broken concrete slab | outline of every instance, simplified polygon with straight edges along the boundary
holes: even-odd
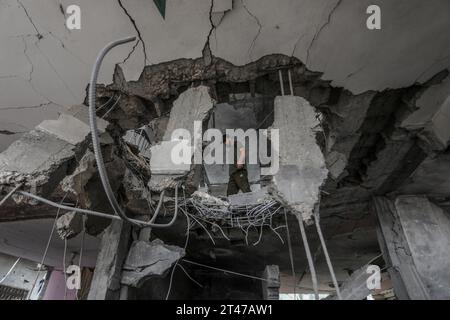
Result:
[[[196,168],[191,162],[193,152],[202,152],[202,135],[201,131],[204,124],[208,121],[210,113],[214,106],[214,102],[209,93],[209,88],[205,86],[198,86],[200,87],[191,88],[182,93],[174,103],[171,111],[170,116],[165,133],[163,137],[163,142],[150,148],[151,157],[150,164],[153,176],[149,183],[153,189],[163,189],[157,186],[163,181],[164,187],[176,184],[175,181],[179,175],[186,175],[192,170]],[[187,161],[179,162],[175,161],[172,156],[175,147],[181,143],[186,143],[187,149],[193,150],[187,156]],[[183,141],[176,137],[172,141],[172,134],[178,129],[182,129],[186,130],[190,133],[191,141]],[[195,140],[198,145],[193,145]],[[198,121],[200,125],[194,125]],[[196,141],[193,137],[197,137]],[[168,180],[175,180],[171,182]]]
[[[160,192],[167,189],[173,189],[178,186],[179,186],[182,181],[186,178],[186,174],[182,174],[184,175],[152,175],[152,177],[148,183],[147,185],[150,189],[151,191]]]
[[[328,154],[327,155],[326,160],[326,164],[331,176],[335,179],[339,178],[344,172],[347,165],[347,158],[342,154],[338,152],[334,151],[333,151]]]
[[[168,141],[172,140],[172,133],[177,129],[184,129],[190,132],[192,140],[193,142],[194,135],[199,133],[197,129],[201,130],[203,128],[194,128],[194,121],[199,121],[202,123],[208,119],[210,113],[214,106],[215,102],[211,97],[208,86],[199,86],[194,88],[191,88],[180,94],[178,98],[174,103],[171,111],[169,120],[163,140]]]
[[[162,277],[171,267],[175,263],[185,255],[184,249],[176,246],[167,245],[162,241],[158,239],[151,242],[143,241],[135,241],[132,245],[124,264],[121,283],[128,286],[139,287],[149,278],[154,277]]]
[[[6,150],[0,154],[0,170],[3,174],[3,180],[8,181],[12,187],[18,183],[23,183],[27,186],[33,188],[35,192],[41,193],[45,195],[49,193],[65,175],[69,161],[75,158],[76,153],[75,146],[52,135],[42,131],[34,130],[27,133],[20,139],[16,141]]]
[[[89,113],[88,106],[84,105],[75,105],[71,107],[64,113],[71,115],[87,125],[89,125]],[[97,124],[98,130],[100,134],[106,131],[107,128],[109,124],[106,120],[97,117]]]
[[[122,183],[126,198],[126,208],[134,214],[137,215],[149,215],[149,209],[148,205],[151,198],[151,194],[150,193],[145,186],[144,182],[138,178],[128,169],[126,169]]]
[[[72,174],[65,177],[61,183],[61,187],[63,191],[68,192],[72,194],[77,196],[81,196],[85,191],[85,187],[88,182],[97,171],[96,166],[95,168],[96,162],[94,153],[88,150],[79,161],[78,166]]]
[[[269,191],[275,198],[288,207],[295,213],[299,213],[306,220],[310,219],[313,213],[314,208],[320,197],[320,189],[328,174],[324,157],[320,148],[316,141],[314,128],[321,126],[316,117],[316,113],[313,107],[303,98],[294,96],[280,96],[275,99],[274,116],[276,118],[271,128],[279,130],[279,161],[280,167],[277,173],[275,173]]]
[[[268,194],[266,189],[261,189],[256,191],[245,193],[240,193],[233,195],[228,196],[228,200],[230,204],[230,206],[236,206],[255,205],[271,200],[270,196]]]
[[[83,229],[83,218],[81,214],[73,212],[70,212],[63,215],[57,219],[56,224],[56,228],[57,232],[61,239],[70,239],[78,235]]]
[[[175,163],[172,159],[172,152],[173,148],[179,145],[180,141],[164,141],[151,147],[150,167],[152,174],[162,175],[163,174],[172,175],[185,174],[190,171],[191,165],[190,163]],[[187,146],[186,151],[190,149],[191,151],[187,157],[191,160],[193,153],[192,147]]]
[[[56,164],[74,156],[73,146],[51,134],[37,130],[32,130],[24,135],[23,137],[14,143],[6,150],[0,154],[0,171],[5,172],[9,171],[35,175],[51,170]]]
[[[57,120],[45,120],[35,128],[38,130],[43,131],[54,135],[60,139],[74,145],[78,144],[84,141],[85,137],[90,133],[90,129],[89,125],[68,114],[61,114]]]
[[[230,203],[219,198],[211,195],[205,192],[199,191],[195,191],[191,196],[192,198],[197,200],[206,205],[216,205],[228,207]]]
[[[61,114],[57,120],[47,120],[38,125],[35,130],[28,132],[15,142],[6,150],[0,154],[0,172],[8,172],[17,178],[25,177],[24,182],[37,190],[33,190],[39,193],[48,194],[50,190],[56,187],[60,180],[64,178],[67,167],[70,161],[83,152],[87,144],[87,139],[90,133],[89,126],[87,120],[87,115],[88,109],[81,106],[76,106],[68,110],[69,114]],[[106,128],[107,124],[104,120],[98,119],[103,132]],[[71,113],[77,116],[73,116],[69,113]]]

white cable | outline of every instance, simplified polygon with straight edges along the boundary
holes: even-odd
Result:
[[[284,214],[286,226],[287,234],[287,240],[289,252],[290,261],[291,265],[291,269],[294,283],[294,295],[296,295],[296,285],[297,287],[296,278],[295,269],[293,256],[291,240],[290,233],[287,216],[286,209],[284,209]]]
[[[11,273],[17,264],[21,259],[20,257],[19,257],[12,266],[6,274],[4,275],[2,279],[0,279],[0,284],[4,282],[4,281]]]
[[[30,291],[30,294],[28,298],[31,298],[31,294],[32,294],[35,287],[44,263],[53,235],[55,228],[57,219],[58,219],[60,211],[59,207],[58,210],[54,220],[50,234],[44,252],[42,259],[40,264],[32,287]],[[61,204],[65,199],[67,195],[67,192],[63,198],[62,197]]]
[[[318,211],[318,209],[315,214],[315,223],[321,244],[324,254],[329,270],[332,280],[334,286],[339,300],[342,300],[342,298],[339,286],[336,277],[332,263],[330,258],[324,238],[322,232],[320,225],[320,219]]]
[[[309,245],[307,238],[306,233],[301,215],[297,214],[297,220],[298,220],[302,238],[307,258],[308,261],[311,278],[314,290],[315,298],[317,300],[319,300],[319,294],[318,290],[317,277]]]
[[[284,89],[284,85],[283,82],[282,73],[281,69],[279,69],[279,79],[281,90],[281,94],[283,97],[285,93]]]
[[[8,199],[21,187],[21,184],[20,184],[16,186],[0,201],[0,206],[2,206],[7,200]]]

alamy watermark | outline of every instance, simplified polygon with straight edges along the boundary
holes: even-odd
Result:
[[[171,150],[170,158],[173,164],[177,165],[204,164],[210,165],[217,164],[234,164],[234,154],[235,148],[229,148],[229,150],[224,150],[223,137],[224,133],[221,130],[214,128],[207,129],[203,134],[201,121],[195,121],[193,133],[186,129],[177,129],[172,132],[171,141],[176,143]],[[273,175],[277,173],[279,169],[279,129],[249,129],[245,131],[241,129],[225,129],[226,136],[233,141],[245,147],[246,159],[246,164],[257,164],[261,165],[261,175]],[[208,145],[203,149],[204,142]]]
[[[370,290],[377,290],[381,289],[381,270],[379,266],[375,265],[369,265],[368,267],[367,265],[366,273],[369,274],[369,275],[366,281],[367,288]]]

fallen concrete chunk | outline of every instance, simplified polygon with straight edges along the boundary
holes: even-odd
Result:
[[[83,142],[86,136],[90,133],[90,129],[89,125],[70,115],[65,114],[61,114],[57,120],[45,120],[35,128],[38,130],[43,131],[54,135],[60,139],[65,141],[73,145]]]
[[[367,272],[367,266],[366,266],[354,271],[348,279],[341,285],[340,289],[342,300],[362,300],[369,296],[371,292],[367,285],[367,280],[371,274]],[[337,295],[333,295],[327,298],[327,300],[338,300]]]
[[[206,205],[217,205],[229,207],[229,203],[207,193],[199,191],[195,191],[191,196],[192,198],[197,200]]]
[[[36,188],[36,192],[47,191],[44,189],[51,188],[48,184],[54,181],[59,182],[65,175],[67,163],[70,159],[74,158],[75,154],[74,145],[62,140],[51,134],[42,131],[34,130],[27,133],[20,139],[16,141],[6,150],[0,154],[0,172],[9,172],[13,178],[3,177],[7,181],[18,179],[25,183]],[[54,183],[53,187],[57,186]]]
[[[162,143],[151,147],[151,156],[150,163],[152,175],[149,185],[153,190],[161,190],[165,188],[176,186],[176,180],[182,175],[187,175],[197,167],[189,162],[194,152],[202,152],[202,138],[201,134],[202,126],[209,118],[209,115],[214,106],[214,102],[209,93],[209,88],[205,86],[198,86],[200,87],[191,88],[182,93],[174,103],[172,108],[167,126]],[[187,156],[187,161],[184,161],[185,165],[173,160],[172,152],[176,146],[184,142],[177,140],[172,140],[172,133],[178,129],[182,129],[186,130],[190,133],[191,141],[186,141],[187,147],[192,151]],[[196,139],[197,145],[194,146],[194,135],[200,135],[200,139]],[[195,126],[196,121],[200,123],[200,126]],[[180,137],[173,137],[177,139]]]
[[[63,215],[57,219],[56,224],[56,228],[57,232],[62,239],[70,239],[74,237],[80,233],[83,229],[83,216],[74,212],[70,212]]]
[[[240,193],[233,195],[228,196],[228,199],[231,206],[235,206],[256,205],[262,203],[266,201],[270,200],[270,196],[267,194],[267,190],[263,189],[260,189],[260,190],[247,193]]]
[[[189,163],[183,164],[178,164],[173,162],[171,157],[172,153],[172,149],[178,145],[181,141],[163,141],[161,143],[151,147],[151,151],[150,166],[152,174],[156,174],[160,175],[167,174],[172,175],[185,174],[189,171],[191,166]],[[193,154],[192,150],[188,157],[190,160]]]
[[[347,159],[344,154],[335,151],[331,151],[327,156],[326,161],[327,167],[330,172],[331,176],[335,179],[339,178],[344,172],[345,168],[347,164]]]
[[[316,113],[313,107],[303,98],[294,96],[282,96],[275,99],[274,115],[275,119],[272,127],[279,130],[279,151],[280,167],[277,173],[273,177],[272,185],[269,189],[270,193],[279,201],[290,208],[295,213],[300,213],[304,220],[308,220],[312,215],[315,205],[319,201],[320,188],[327,177],[328,173],[322,152],[316,141],[314,128],[320,125],[316,117]]]
[[[163,244],[165,243],[158,239],[151,242],[141,241],[137,241],[133,242],[123,267],[123,270],[121,283],[129,286],[138,287],[147,279],[154,276],[161,277],[168,271],[175,262],[184,257],[185,253],[184,249],[179,247]]]
[[[97,171],[95,165],[96,161],[93,152],[87,151],[80,161],[78,166],[75,170],[71,175],[65,177],[61,184],[63,191],[72,193],[74,195],[79,195],[85,192],[85,187],[88,182]]]
[[[73,159],[84,151],[84,147],[90,132],[87,117],[88,107],[77,106],[69,109],[68,114],[61,114],[57,120],[47,120],[38,125],[35,130],[28,132],[20,139],[13,143],[10,147],[0,154],[0,172],[2,172],[2,180],[12,183],[22,182],[34,187],[36,192],[45,194],[56,187],[60,180],[64,178],[69,161]],[[98,119],[100,130],[103,134],[107,124],[104,120]],[[4,173],[9,172],[10,179]]]
[[[205,86],[199,86],[194,88],[191,88],[182,93],[174,103],[171,111],[169,120],[163,140],[167,141],[171,141],[173,131],[180,128],[188,130],[191,134],[192,142],[193,140],[193,135],[197,132],[194,132],[194,122],[198,121],[202,122],[208,119],[210,113],[214,106],[215,102],[211,97],[209,93],[209,88]]]

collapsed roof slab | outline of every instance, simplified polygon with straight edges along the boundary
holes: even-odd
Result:
[[[31,190],[31,192],[44,196],[49,196],[67,174],[74,159],[82,154],[86,148],[90,131],[86,116],[88,107],[82,106],[73,106],[66,114],[61,114],[57,120],[45,120],[33,130],[27,133],[20,139],[15,142],[6,150],[0,154],[0,190],[7,190],[22,183],[25,189]],[[9,216],[13,217],[17,209],[15,203],[10,199],[2,209],[0,220]],[[108,123],[102,119],[98,119],[100,132],[105,133]],[[23,199],[14,197],[19,204]]]
[[[279,130],[279,170],[274,174],[270,192],[282,203],[289,208],[296,214],[300,214],[304,220],[308,220],[312,215],[315,205],[319,202],[320,189],[328,174],[324,157],[315,137],[315,128],[321,127],[319,121],[316,117],[316,113],[313,107],[304,98],[293,96],[280,96],[275,99],[274,112],[274,122],[271,128]]]
[[[191,164],[177,164],[172,157],[172,151],[182,142],[171,139],[176,137],[172,137],[173,133],[180,128],[188,131],[190,135],[190,140],[188,144],[192,156],[196,150],[202,151],[202,127],[209,119],[209,115],[215,104],[215,102],[210,95],[209,88],[205,86],[199,86],[194,88],[190,88],[181,94],[174,103],[172,108],[166,130],[164,134],[163,140],[160,144],[156,145],[151,148],[151,155],[150,164],[152,175],[149,185],[153,190],[159,190],[165,187],[173,186],[173,182],[181,177],[185,176],[196,167]],[[197,128],[194,123],[199,122],[203,125]],[[198,136],[200,139],[195,140],[193,136]]]

